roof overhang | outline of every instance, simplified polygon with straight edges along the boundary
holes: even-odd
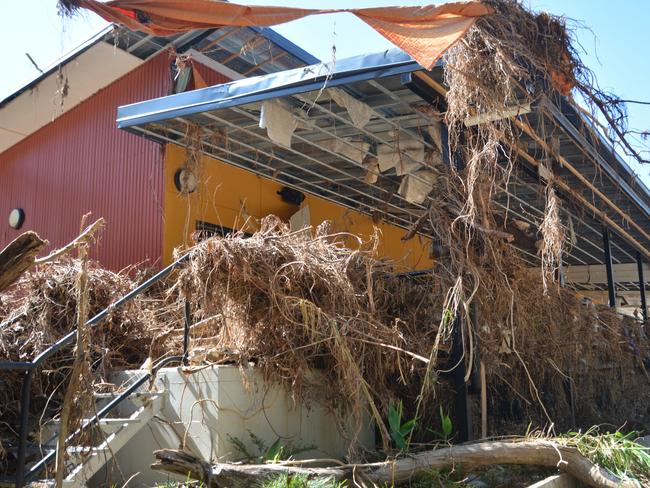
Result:
[[[434,149],[434,140],[427,129],[439,121],[418,107],[444,104],[441,65],[428,73],[401,51],[392,50],[381,53],[337,61],[336,65],[320,64],[119,107],[117,123],[119,127],[158,141],[187,146],[188,125],[201,127],[201,147],[205,153],[218,159],[348,207],[383,219],[406,229],[414,223],[426,208],[428,202],[405,197],[399,187],[406,176],[418,182],[422,161],[414,161],[406,150],[403,154],[407,169],[401,174],[394,168],[368,178],[368,167],[350,152],[362,142],[374,148],[375,154],[379,146],[396,150],[407,141],[415,141],[426,150]],[[603,264],[602,223],[614,230],[612,257],[615,263],[635,262],[637,252],[647,259],[650,255],[650,197],[645,186],[634,177],[627,166],[591,134],[589,141],[576,137],[589,129],[574,107],[562,98],[541,101],[514,119],[530,132],[523,132],[521,140],[523,150],[508,185],[501,188],[495,203],[505,215],[528,224],[535,232],[541,223],[545,207],[543,163],[549,152],[541,133],[555,139],[562,164],[556,173],[568,234],[576,240],[568,249],[565,262],[571,266]],[[298,125],[289,148],[275,143],[260,125],[261,105],[269,101],[278,102],[297,118]],[[343,90],[372,111],[371,121],[361,128],[355,125],[347,111],[332,99],[332,88]],[[536,249],[526,244],[518,246],[531,266],[540,265]],[[636,287],[634,283],[621,283],[621,287]],[[597,290],[600,284],[587,284]]]
[[[111,25],[104,29],[0,102],[0,154],[12,146],[76,106],[84,100],[121,77],[145,61],[165,50],[170,49],[180,53],[196,53],[197,61],[234,79],[249,76],[270,73],[318,62],[314,57],[271,29],[261,29],[253,27],[210,29],[195,31],[168,37],[158,37]],[[65,79],[66,95],[62,96],[63,83]]]
[[[0,154],[7,149],[73,108],[90,96],[138,66],[143,60],[122,50],[117,50],[105,42],[104,37],[110,32],[106,29],[69,55],[66,60],[51,68],[0,103]]]

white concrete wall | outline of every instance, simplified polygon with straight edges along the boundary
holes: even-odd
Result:
[[[166,475],[148,469],[153,460],[153,451],[163,448],[183,448],[208,460],[232,460],[237,458],[237,454],[228,438],[229,435],[241,439],[255,452],[248,431],[263,439],[269,447],[280,437],[284,445],[290,442],[296,445],[316,445],[317,450],[304,453],[298,457],[307,458],[323,457],[340,458],[345,457],[349,443],[337,427],[334,417],[321,405],[313,404],[310,409],[294,402],[284,389],[264,382],[259,372],[252,368],[243,375],[236,366],[212,366],[187,374],[179,368],[164,369],[159,374],[156,387],[165,389],[167,394],[160,414],[143,429],[124,447],[117,453],[117,466],[113,465],[110,473],[100,472],[90,481],[89,486],[121,484],[122,474],[126,480],[135,473],[140,473],[127,485],[131,487],[146,486],[151,487],[168,479]],[[374,432],[368,420],[359,437],[362,446],[374,448]]]

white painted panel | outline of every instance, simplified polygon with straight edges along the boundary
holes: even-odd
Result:
[[[0,153],[68,111],[92,95],[132,70],[144,61],[104,42],[98,42],[62,67],[62,73],[67,79],[67,94],[62,100],[60,92],[61,84],[58,80],[58,74],[54,73],[42,80],[32,89],[24,92],[0,109]]]
[[[295,445],[315,445],[318,449],[301,454],[298,458],[341,458],[346,455],[348,442],[339,431],[335,419],[323,406],[313,401],[309,407],[295,402],[283,388],[264,382],[261,373],[253,368],[244,373],[236,366],[211,366],[188,374],[177,368],[168,368],[161,370],[157,384],[164,385],[167,395],[161,410],[117,455],[119,472],[116,467],[100,473],[91,481],[92,487],[104,479],[121,485],[116,477],[120,471],[126,478],[135,473],[139,473],[129,484],[129,488],[154,486],[165,481],[168,475],[150,470],[154,451],[163,448],[185,449],[208,460],[232,460],[238,458],[229,437],[235,437],[245,442],[252,452],[256,451],[247,431],[252,432],[270,446],[280,437],[285,445],[289,440]],[[368,419],[359,435],[360,445],[374,449],[374,431]]]

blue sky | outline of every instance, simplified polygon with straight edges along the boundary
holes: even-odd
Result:
[[[644,0],[526,0],[534,10],[544,10],[576,20],[583,26],[578,32],[578,38],[585,51],[583,60],[594,71],[601,86],[629,99],[650,100],[650,64],[647,53],[650,42],[650,1]],[[22,0],[3,4],[3,16],[0,22],[0,45],[5,46],[3,75],[0,79],[0,100],[39,74],[24,53],[29,53],[42,70],[106,25],[102,20],[92,14],[85,14],[73,19],[62,19],[57,16],[56,0]],[[353,55],[382,50],[391,47],[389,43],[360,21],[347,13],[312,17],[276,27],[277,31],[322,60],[332,60],[332,46],[336,45],[336,57],[340,59]],[[353,3],[341,0],[250,0],[250,4],[276,4],[309,8],[334,8],[393,5],[399,2],[388,0],[357,0]],[[630,105],[629,110],[630,126],[642,130],[650,129],[650,106]],[[634,169],[640,173],[646,184],[650,184],[650,166],[641,167],[633,164]],[[403,5],[427,4],[431,1],[409,1]]]

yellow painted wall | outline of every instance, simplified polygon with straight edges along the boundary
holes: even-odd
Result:
[[[277,193],[283,185],[208,157],[203,157],[201,164],[200,187],[189,195],[182,195],[175,189],[174,174],[183,164],[186,158],[185,149],[169,144],[166,151],[165,176],[163,257],[165,264],[171,263],[173,249],[189,240],[196,227],[196,221],[200,220],[230,228],[253,232],[256,228],[256,220],[273,213],[286,221],[298,210],[297,206],[284,203]],[[308,194],[302,205],[309,205],[311,224],[315,227],[325,220],[332,220],[334,232],[344,231],[359,235],[365,240],[371,236],[375,226],[380,230],[380,240],[378,254],[400,262],[408,269],[424,269],[432,267],[432,261],[429,257],[429,241],[417,236],[408,242],[400,241],[406,230],[384,223],[373,224],[371,217]]]

